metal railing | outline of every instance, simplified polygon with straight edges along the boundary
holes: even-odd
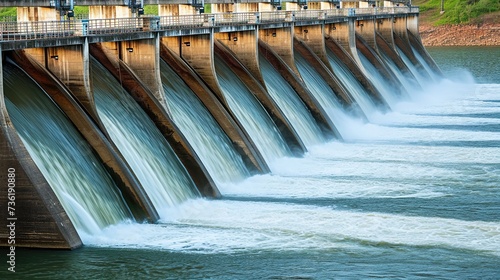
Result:
[[[324,20],[342,17],[362,15],[395,14],[418,13],[418,7],[376,7],[372,8],[341,9],[323,10],[310,10],[240,13],[226,13],[204,14],[173,16],[154,16],[134,18],[94,19],[75,19],[59,21],[17,22],[0,22],[0,41],[25,40],[31,40],[85,36],[93,36],[131,33],[180,29],[247,25],[318,20]]]

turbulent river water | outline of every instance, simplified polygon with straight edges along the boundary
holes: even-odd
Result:
[[[156,224],[125,223],[108,227],[98,234],[81,236],[86,246],[76,251],[20,250],[17,261],[17,274],[39,279],[97,278],[150,279],[353,279],[370,278],[492,279],[500,276],[500,48],[433,48],[428,50],[447,78],[411,94],[411,100],[398,102],[391,113],[371,115],[369,124],[352,119],[343,142],[333,141],[311,147],[303,158],[281,158],[272,163],[272,174],[254,176],[238,183],[223,184],[219,187],[223,197],[217,200],[195,199],[167,209],[160,216],[165,218]]]

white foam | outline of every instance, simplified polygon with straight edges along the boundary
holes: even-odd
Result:
[[[195,200],[186,203],[176,209],[170,209],[169,219],[160,224],[123,224],[107,228],[100,236],[86,236],[84,240],[85,244],[94,246],[161,249],[161,250],[208,253],[221,252],[281,250],[324,250],[349,247],[355,248],[367,243],[384,243],[414,246],[432,246],[482,251],[489,254],[500,255],[500,222],[463,221],[459,220],[429,217],[418,217],[376,213],[341,211],[330,208],[279,203]]]
[[[428,106],[403,106],[393,115],[381,116],[379,124],[366,124],[356,121],[346,124],[350,131],[346,143],[332,142],[312,147],[304,158],[283,158],[272,163],[273,174],[255,176],[239,184],[229,184],[219,187],[223,195],[237,196],[243,200],[257,197],[282,198],[318,198],[415,197],[424,198],[448,195],[449,190],[439,187],[440,182],[456,182],[457,187],[463,181],[468,191],[479,191],[486,187],[499,188],[495,184],[500,181],[497,167],[500,163],[499,148],[419,145],[415,141],[499,141],[500,133],[479,131],[455,131],[449,130],[383,126],[389,123],[391,118],[401,118],[396,123],[404,125],[430,122],[434,116],[418,116],[414,114],[433,114],[437,112],[457,113],[498,112],[499,108],[492,105],[483,106],[483,100],[499,100],[498,85],[487,86],[477,95],[445,96]],[[189,201],[179,206],[162,209],[160,215],[165,218],[158,224],[121,224],[107,228],[99,234],[81,237],[86,245],[94,246],[140,248],[187,252],[211,253],[247,251],[314,250],[318,251],[342,248],[356,249],[379,244],[449,248],[478,251],[500,257],[500,222],[469,221],[438,217],[408,216],[388,213],[339,210],[332,206],[305,205],[290,203],[200,199]],[[459,123],[461,117],[437,116],[437,121],[443,124]],[[493,119],[481,118],[476,122],[495,123]],[[482,165],[492,167],[482,170],[475,168]],[[413,144],[401,144],[411,140]]]

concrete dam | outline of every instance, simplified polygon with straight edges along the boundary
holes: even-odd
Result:
[[[83,246],[81,235],[91,235],[108,226],[123,222],[154,223],[168,215],[169,208],[194,198],[220,198],[220,185],[237,182],[256,174],[272,173],[272,163],[278,158],[303,156],[311,146],[331,140],[341,141],[350,117],[367,122],[375,112],[389,112],[398,101],[409,99],[411,90],[423,86],[442,74],[421,43],[418,31],[419,8],[406,1],[246,1],[139,1],[78,1],[78,5],[87,7],[88,14],[75,14],[73,1],[33,1],[1,1],[0,6],[17,6],[17,18],[0,22],[1,69],[0,74],[0,177],[2,182],[0,218],[12,227],[2,227],[0,237],[2,246],[71,249]],[[154,7],[155,14],[145,13],[146,7]]]

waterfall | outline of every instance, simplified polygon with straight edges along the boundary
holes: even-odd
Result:
[[[427,72],[428,75],[435,81],[436,81],[436,77],[435,73],[431,68],[426,61],[416,49],[412,46],[411,49],[417,59]]]
[[[101,64],[92,57],[90,65],[94,91],[95,104],[100,118],[113,141],[126,160],[141,183],[160,216],[164,217],[164,209],[178,204],[188,199],[201,196],[200,195],[189,175],[161,133],[143,110]]]
[[[250,136],[268,164],[279,158],[292,155],[284,140],[271,118],[259,102],[253,95],[239,78],[220,58],[215,57],[215,68],[218,80],[227,102],[229,106]]]
[[[362,53],[358,52],[359,56],[362,66],[365,70],[365,74],[372,83],[374,85],[391,108],[394,108],[394,106],[398,101],[397,94],[393,93],[397,90],[391,86],[387,81],[387,78],[382,76],[378,70],[375,67]]]
[[[297,52],[295,54],[295,59],[296,65],[307,87],[323,108],[327,112],[328,116],[336,126],[342,136],[345,132],[345,126],[349,121],[351,119],[345,111],[342,105],[333,91],[312,66]]]
[[[401,49],[397,48],[397,51],[400,57],[407,66],[410,71],[413,75],[419,84],[422,86],[429,82],[417,69],[413,63],[411,61],[404,53]],[[407,91],[410,92],[412,91]]]
[[[260,56],[260,66],[269,94],[283,111],[285,115],[293,127],[297,132],[304,144],[308,147],[324,142],[321,131],[311,114],[293,89],[277,71],[273,67],[267,60]]]
[[[236,151],[230,140],[215,120],[202,103],[192,91],[167,63],[161,60],[161,77],[164,91],[166,95],[167,105],[172,118],[181,130],[200,158],[213,178],[217,183],[234,182],[240,181],[246,178],[250,175],[241,157]]]
[[[54,102],[47,96],[43,90],[20,69],[9,63],[3,63],[4,89],[6,106],[14,126],[33,160],[55,193],[79,234],[85,233],[94,235],[107,226],[132,219],[132,215],[120,192],[99,158],[83,137]]]
[[[358,104],[362,110],[368,118],[375,112],[377,111],[376,105],[370,97],[370,95],[363,86],[353,75],[350,71],[336,56],[331,50],[327,49],[327,54],[329,61],[333,68],[334,73],[339,80],[342,84],[348,91]]]
[[[410,71],[411,75],[405,75],[399,68],[391,58],[384,52],[380,52],[380,56],[384,62],[395,75],[407,92],[411,92],[420,87],[421,82],[420,79],[421,77],[416,76],[412,69],[413,65],[409,65],[404,59],[403,61]]]

